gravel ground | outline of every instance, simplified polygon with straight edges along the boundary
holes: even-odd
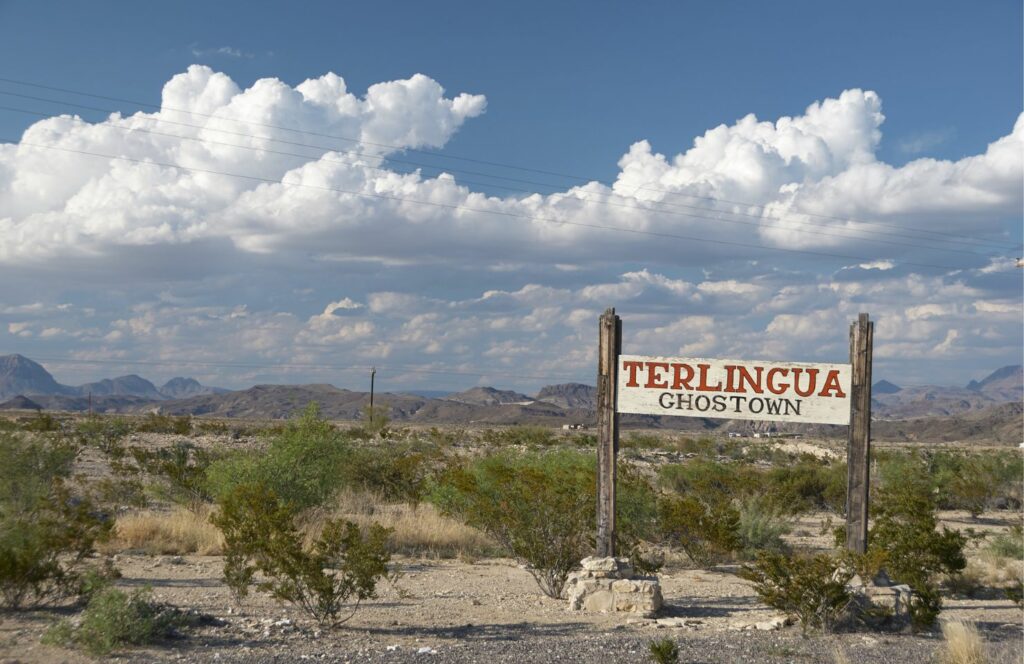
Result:
[[[265,662],[649,662],[648,645],[654,639],[671,638],[679,645],[681,662],[934,662],[942,639],[935,635],[852,633],[802,638],[796,626],[768,632],[754,630],[753,624],[773,617],[775,613],[758,603],[747,583],[728,573],[678,569],[661,576],[667,605],[664,615],[684,620],[686,627],[660,627],[623,616],[568,612],[565,602],[542,597],[529,574],[509,560],[485,560],[473,564],[447,560],[398,559],[402,575],[395,584],[382,584],[379,598],[363,605],[351,620],[338,628],[322,631],[296,611],[257,594],[236,605],[220,579],[222,560],[217,557],[121,555],[117,562],[125,577],[118,583],[125,588],[151,586],[155,599],[200,611],[214,619],[184,639],[122,653],[116,660],[133,662],[170,661],[234,663]],[[993,662],[1021,663],[1024,649],[1021,611],[1005,600],[950,600],[943,616],[975,621],[985,636]],[[0,624],[0,663],[90,662],[84,654],[39,644],[39,637],[62,613],[43,611],[5,616]]]

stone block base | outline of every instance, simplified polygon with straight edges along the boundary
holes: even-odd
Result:
[[[625,612],[652,618],[664,604],[659,583],[656,577],[634,578],[632,569],[626,559],[588,557],[581,562],[582,570],[569,575],[564,592],[571,609],[592,612]]]

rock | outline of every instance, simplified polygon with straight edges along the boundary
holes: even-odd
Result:
[[[769,620],[758,622],[754,624],[754,629],[761,631],[774,631],[779,630],[788,624],[787,618],[782,616],[778,616]]]
[[[584,610],[591,612],[610,612],[615,610],[616,606],[616,598],[614,593],[609,590],[600,590],[586,596],[582,604]]]
[[[592,572],[597,571],[610,572],[618,570],[617,560],[612,557],[605,557],[601,558],[595,557],[588,557],[581,560],[581,565],[584,570]]]

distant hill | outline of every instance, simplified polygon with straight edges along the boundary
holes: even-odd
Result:
[[[106,396],[135,396],[155,400],[160,400],[165,398],[153,383],[137,375],[132,374],[111,379],[103,379],[99,381],[82,385],[76,389],[77,394],[86,396],[91,395],[95,397]]]
[[[517,392],[500,390],[490,387],[475,387],[468,390],[446,396],[445,400],[452,401],[474,405],[491,406],[510,404],[526,405],[535,401],[531,397]]]
[[[193,378],[175,377],[166,382],[158,391],[164,398],[171,399],[176,399],[187,398],[193,396],[224,393],[230,391],[220,388],[205,386]]]
[[[997,393],[1009,391],[1024,392],[1024,366],[1015,365],[1003,367],[993,372],[980,381],[970,381],[965,389],[987,393]]]
[[[20,355],[0,356],[0,402],[6,408],[84,411],[91,407],[95,412],[118,413],[162,412],[166,414],[268,419],[291,418],[315,400],[326,418],[342,420],[361,420],[370,395],[323,384],[299,385],[258,385],[245,390],[231,392],[205,386],[191,378],[173,378],[159,388],[136,374],[97,381],[77,388],[59,384],[42,366]],[[997,369],[981,381],[972,381],[965,387],[921,386],[901,387],[882,379],[873,385],[872,406],[873,432],[882,438],[924,440],[1006,439],[1019,441],[1024,372],[1019,365]],[[533,397],[518,392],[480,386],[454,394],[430,392],[377,393],[376,404],[386,407],[392,421],[429,424],[486,425],[595,423],[596,388],[579,382],[545,386]],[[843,435],[844,427],[632,415],[622,415],[621,422],[626,428],[661,428],[692,432],[773,430],[812,435]]]
[[[11,399],[0,404],[0,410],[41,410],[43,406],[22,395],[19,395]]]
[[[75,392],[73,388],[59,384],[47,370],[37,363],[19,354],[0,356],[0,399],[6,399],[20,395],[49,394],[71,394]]]
[[[872,395],[887,394],[893,394],[899,392],[902,388],[886,380],[880,380],[872,386]]]
[[[75,387],[61,384],[41,365],[19,354],[0,356],[0,400],[7,399],[18,395],[31,396],[91,397],[95,400],[105,397],[136,397],[152,401],[179,398],[200,394],[220,393],[226,390],[204,386],[192,378],[173,378],[159,389],[147,379],[134,374],[112,378],[107,378]]]
[[[541,389],[536,396],[536,400],[552,404],[569,409],[596,410],[597,396],[596,387],[578,383],[561,384],[546,386]]]

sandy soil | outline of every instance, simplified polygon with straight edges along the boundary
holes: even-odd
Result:
[[[120,555],[116,561],[124,576],[118,584],[125,588],[152,587],[155,599],[199,611],[217,619],[186,639],[123,654],[128,661],[409,661],[482,661],[517,655],[516,661],[587,661],[588,653],[607,651],[608,661],[647,661],[646,642],[667,636],[696,649],[690,661],[834,661],[834,648],[841,647],[853,661],[907,661],[930,658],[939,641],[934,635],[859,633],[803,639],[795,626],[775,632],[758,632],[752,625],[776,615],[758,602],[747,583],[724,571],[672,569],[660,576],[667,605],[662,617],[683,618],[680,626],[668,627],[618,614],[569,613],[564,602],[541,596],[530,574],[510,560],[486,560],[473,564],[449,560],[396,559],[394,567],[402,573],[396,582],[382,584],[379,598],[365,603],[346,624],[323,631],[296,610],[257,594],[237,605],[221,581],[222,561],[219,557]],[[1022,655],[1022,612],[1005,599],[949,600],[942,617],[975,621],[989,642],[995,661],[1020,662]],[[61,611],[39,611],[4,617],[0,631],[0,661],[31,663],[90,661],[85,655],[39,644],[40,635]]]

